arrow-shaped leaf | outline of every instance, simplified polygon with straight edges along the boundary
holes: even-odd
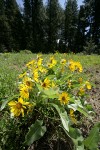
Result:
[[[26,135],[25,140],[25,144],[29,146],[30,145],[35,141],[39,139],[43,136],[46,131],[46,127],[41,125],[43,124],[43,121],[42,120],[38,120],[33,124],[32,124],[27,134]]]
[[[62,107],[52,103],[51,105],[56,109],[59,115],[63,126],[65,130],[69,131],[69,119],[67,113],[64,109],[63,107],[62,109]]]
[[[98,123],[95,125],[94,126],[91,130],[89,135],[84,141],[85,146],[90,150],[92,150],[97,149],[98,145],[98,142],[100,142],[100,130],[99,132],[100,128],[100,123]]]

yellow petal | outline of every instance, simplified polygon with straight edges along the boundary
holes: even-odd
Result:
[[[15,110],[16,109],[12,108],[9,110],[13,113]]]
[[[24,109],[26,109],[26,106],[23,106]]]
[[[24,103],[22,98],[21,97],[18,99],[18,103],[19,101],[22,105]]]
[[[22,117],[24,117],[24,110],[21,108]]]
[[[16,101],[11,101],[7,104],[10,106],[12,106],[16,105]]]

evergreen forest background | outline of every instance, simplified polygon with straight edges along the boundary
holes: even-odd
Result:
[[[0,0],[0,52],[18,52],[21,50],[31,50],[31,52],[36,53],[40,52],[45,53],[52,53],[56,51],[63,52],[72,52],[76,53],[83,52],[87,54],[96,53],[96,54],[100,54],[100,0],[83,0],[83,6],[82,4],[78,10],[78,7],[77,0],[67,0],[65,4],[65,8],[62,8],[58,0],[47,0],[47,1],[46,5],[43,4],[43,0],[23,0],[23,7],[21,7],[17,4],[16,0]]]

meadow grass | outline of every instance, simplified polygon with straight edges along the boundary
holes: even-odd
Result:
[[[17,84],[19,74],[22,73],[25,68],[25,64],[29,62],[31,60],[35,58],[36,58],[37,54],[32,54],[14,53],[4,53],[0,54],[0,97],[1,99],[7,97],[11,96],[15,93],[17,92],[17,87],[16,82]],[[98,55],[90,55],[72,54],[62,54],[56,53],[55,56],[56,59],[66,58],[68,60],[73,59],[71,60],[78,61],[82,64],[83,68],[82,78],[91,78],[91,75],[88,73],[86,73],[86,70],[90,69],[89,68],[93,69],[97,67],[99,68],[100,64],[100,56]],[[43,57],[45,61],[45,63],[52,54],[44,54]]]

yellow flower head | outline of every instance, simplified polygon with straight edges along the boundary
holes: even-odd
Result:
[[[19,78],[23,78],[26,74],[26,72],[24,73],[19,75]]]
[[[34,70],[33,75],[33,79],[37,82],[39,82],[38,78],[39,78],[38,70],[36,70],[38,69]]]
[[[67,61],[65,60],[67,59],[61,59],[61,62],[59,62],[63,65],[65,65]]]
[[[85,94],[85,90],[84,87],[81,87],[79,90],[78,94],[79,96],[83,96]]]
[[[69,97],[68,93],[64,92],[62,92],[59,96],[59,98],[60,102],[64,104],[68,104],[70,98]]]
[[[75,70],[79,70],[77,71],[81,72],[83,71],[82,64],[81,66],[80,62],[75,62],[74,66],[75,64]]]
[[[42,83],[43,84],[41,84],[43,88],[48,89],[50,86],[50,81],[47,77]]]
[[[80,77],[78,80],[80,84],[83,82],[83,79]]]
[[[43,59],[39,57],[37,61],[37,65],[40,66],[41,66]]]
[[[26,64],[27,67],[30,68],[35,64],[35,60],[33,60],[29,62]]]
[[[73,73],[75,70],[75,65],[73,60],[70,60],[69,63],[69,68]]]
[[[10,110],[13,116],[17,117],[21,115],[21,113],[23,118],[24,116],[24,109],[28,109],[26,108],[30,107],[30,103],[28,102],[23,101],[23,99],[21,97],[17,100],[19,101],[11,101],[7,104],[10,106]]]
[[[74,110],[72,109],[70,109],[70,116],[73,123],[77,124],[77,121],[75,117]]]
[[[28,87],[23,84],[21,85],[19,91],[20,89],[20,96],[25,99],[28,99],[29,97],[29,92]]]
[[[48,63],[48,67],[51,68],[56,65],[57,61],[53,58],[55,57],[50,57],[50,62]]]
[[[45,74],[46,72],[47,74],[47,69],[43,68],[45,67],[39,66],[38,69],[40,72]]]
[[[73,72],[77,70],[77,71],[82,72],[83,71],[82,64],[81,66],[80,62],[75,62],[72,60],[70,60],[69,63],[69,69]]]
[[[23,85],[24,83],[26,87],[27,85],[28,89],[32,89],[33,85],[33,83],[31,79],[32,78],[26,77],[24,77],[23,80]]]
[[[86,88],[90,90],[91,89],[91,85],[90,82],[87,81],[85,82]]]

